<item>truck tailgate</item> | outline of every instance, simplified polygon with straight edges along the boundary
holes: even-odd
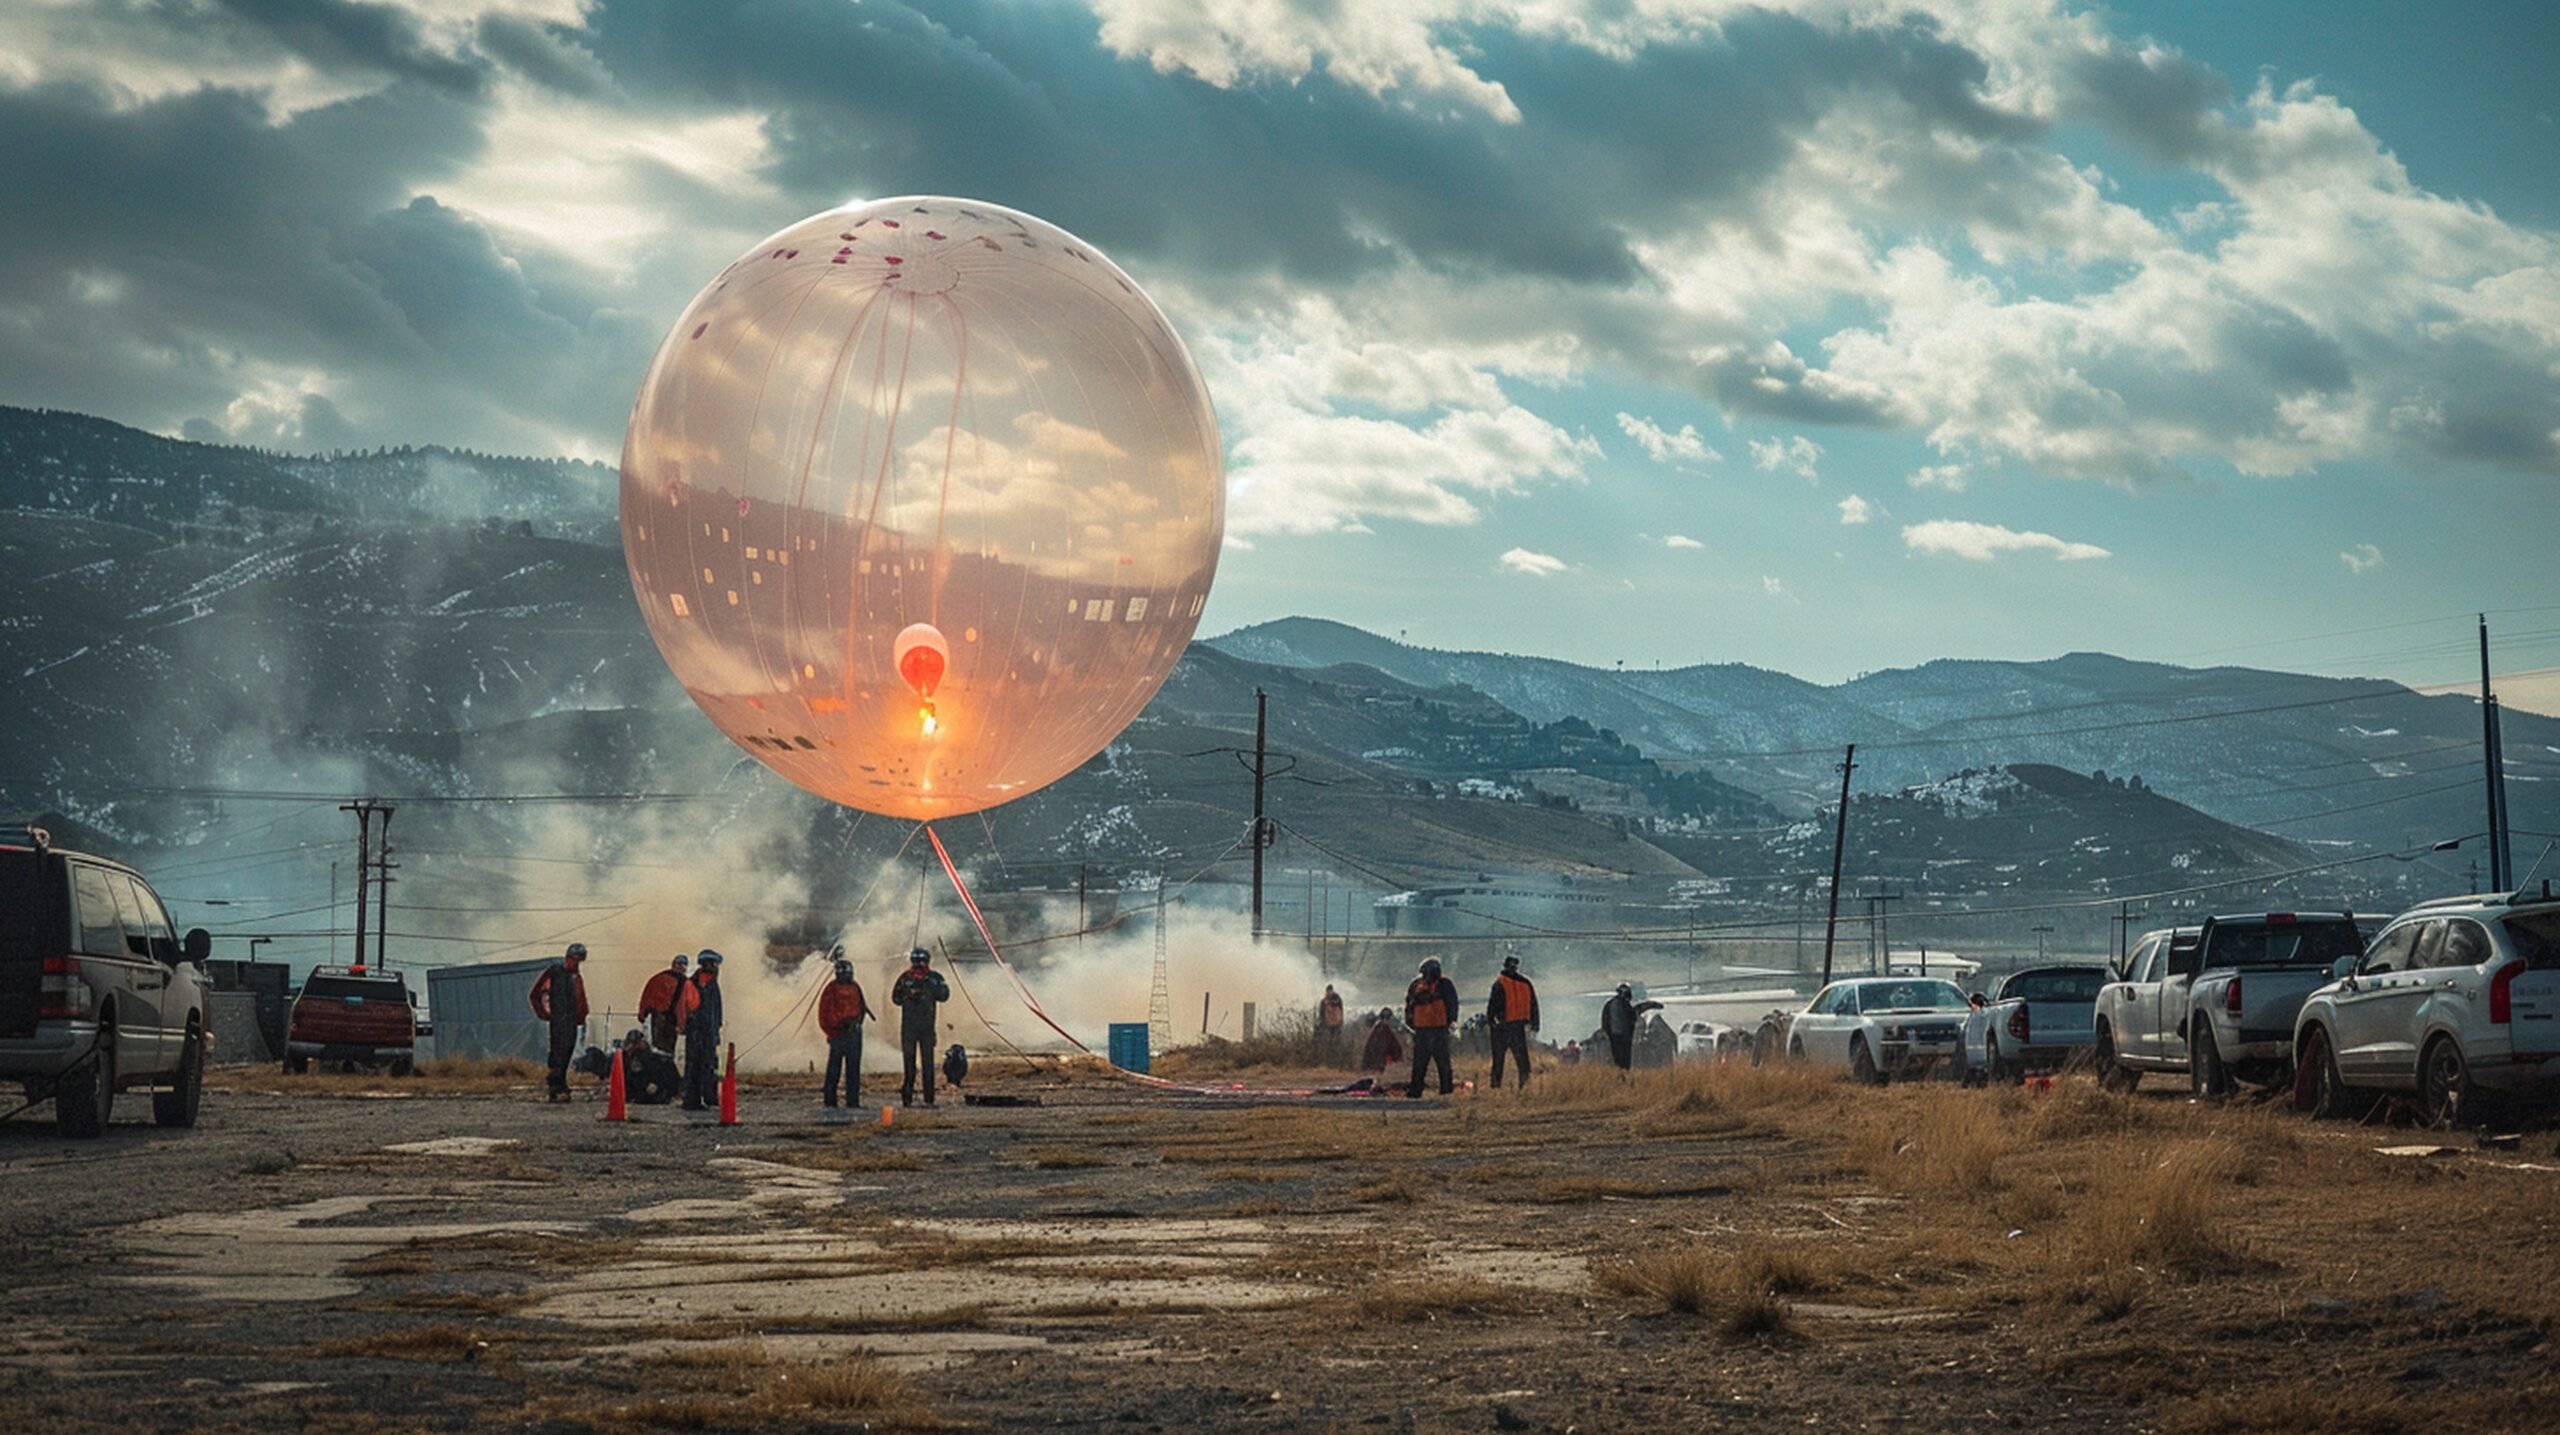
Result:
[[[2067,1001],[2051,1002],[2029,1001],[2027,1006],[2031,1045],[2039,1046],[2086,1045],[2094,1040],[2094,1003]]]
[[[2249,967],[2236,975],[2242,986],[2241,1038],[2245,1041],[2291,1041],[2294,1019],[2309,994],[2332,979],[2325,967]]]

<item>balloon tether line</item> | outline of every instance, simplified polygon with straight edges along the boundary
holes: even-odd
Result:
[[[978,906],[938,834],[928,823],[923,829],[949,880],[993,960],[1012,982],[1027,1009],[1083,1055],[1093,1056],[1091,1049],[1050,1017],[1018,973],[1003,956]]]

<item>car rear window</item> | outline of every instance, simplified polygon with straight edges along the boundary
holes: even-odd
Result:
[[[405,986],[401,982],[372,979],[314,975],[306,980],[303,989],[303,996],[334,1000],[386,1001],[406,1004]]]
[[[2024,999],[2031,1002],[2095,1002],[2100,988],[2108,978],[2101,969],[2021,973],[2011,978],[2004,989],[2004,996]]]
[[[70,945],[60,893],[61,877],[58,863],[31,849],[0,849],[0,958],[30,958],[63,954]]]
[[[2326,965],[2344,956],[2361,956],[2365,946],[2355,923],[2341,919],[2282,923],[2216,924],[2202,965],[2208,968],[2236,968],[2300,965]]]
[[[2532,970],[2560,970],[2560,909],[2511,915],[2505,918],[2503,924],[2512,944]]]

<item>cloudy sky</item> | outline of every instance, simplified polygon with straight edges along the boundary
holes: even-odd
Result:
[[[165,432],[302,449],[417,441],[611,458],[646,358],[691,293],[758,238],[818,209],[902,192],[974,196],[1030,210],[1104,248],[1157,297],[1195,351],[1217,401],[1231,468],[1230,546],[1206,630],[1304,612],[1423,641],[1643,664],[1743,660],[1823,679],[1940,656],[2038,657],[2076,649],[2444,680],[2462,673],[2470,609],[2500,609],[2504,668],[2559,662],[2560,508],[2560,9],[2543,3],[2413,6],[2381,0],[2165,0],[2094,9],[2035,0],[1395,0],[947,0],[410,0],[12,0],[0,14],[0,402],[75,408]]]

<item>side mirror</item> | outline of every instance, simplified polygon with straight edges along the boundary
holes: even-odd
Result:
[[[2330,969],[2333,980],[2342,980],[2353,976],[2358,969],[2360,957],[2350,955],[2341,957],[2333,962]]]
[[[197,927],[187,931],[182,940],[182,959],[188,963],[201,966],[210,956],[212,936],[205,928]]]

